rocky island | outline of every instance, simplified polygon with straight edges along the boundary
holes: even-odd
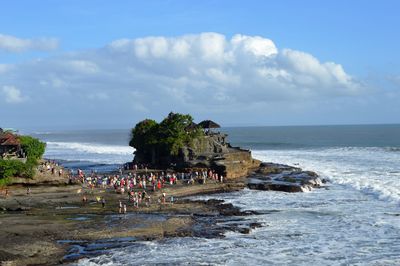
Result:
[[[324,181],[314,172],[303,170],[299,168],[281,164],[265,163],[253,158],[250,150],[234,147],[228,142],[227,134],[216,131],[220,126],[211,120],[205,120],[196,125],[191,116],[174,113],[170,113],[160,124],[153,120],[146,119],[138,123],[132,131],[132,139],[129,144],[136,149],[134,163],[149,165],[157,169],[165,169],[169,167],[175,170],[204,168],[211,169],[228,180],[233,180],[247,177],[247,185],[250,189],[283,191],[288,192],[303,192],[322,185]]]

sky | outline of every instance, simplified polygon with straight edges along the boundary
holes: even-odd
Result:
[[[400,123],[400,26],[400,1],[294,1],[101,1],[26,1],[15,0],[2,2],[0,12],[0,127],[30,130],[120,128],[129,128],[145,118],[160,120],[171,111],[192,114],[195,120],[212,119],[224,126],[322,125],[341,124],[377,124]]]

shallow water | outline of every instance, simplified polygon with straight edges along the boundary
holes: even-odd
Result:
[[[201,198],[213,198],[224,199],[243,209],[256,210],[264,214],[246,217],[254,221],[262,222],[264,226],[254,230],[248,236],[236,233],[227,233],[224,239],[177,238],[154,242],[141,242],[141,245],[115,250],[109,254],[79,261],[80,265],[116,265],[133,264],[137,265],[162,263],[171,264],[193,264],[238,265],[242,264],[251,265],[269,264],[278,265],[296,264],[301,265],[339,265],[356,264],[383,265],[400,263],[400,226],[399,217],[391,214],[400,212],[396,205],[388,206],[386,202],[377,200],[371,195],[367,195],[358,191],[353,191],[341,185],[331,185],[328,190],[321,189],[308,193],[289,194],[285,193],[247,190],[235,193],[210,196]]]

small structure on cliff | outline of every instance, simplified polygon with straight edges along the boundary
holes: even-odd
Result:
[[[7,131],[3,131],[1,128],[0,133],[0,158],[25,158],[25,155],[21,147],[21,143],[17,135]]]
[[[184,115],[171,112],[164,120],[159,123],[153,120],[147,119],[140,122],[132,129],[132,133],[131,140],[129,144],[136,149],[135,154],[134,162],[140,164],[148,164],[156,168],[173,168],[177,169],[190,168],[210,168],[225,176],[227,178],[235,178],[247,176],[249,172],[255,169],[260,165],[260,161],[253,159],[249,150],[245,150],[238,147],[232,147],[227,140],[227,135],[222,133],[217,132],[203,131],[202,128],[219,127],[219,125],[211,121],[204,121],[196,125],[190,115]]]

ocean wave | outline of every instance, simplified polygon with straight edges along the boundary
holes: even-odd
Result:
[[[132,155],[134,149],[128,145],[124,146],[120,145],[108,145],[89,143],[67,142],[47,142],[47,149],[52,150],[72,150],[83,153],[100,154],[123,155]]]
[[[400,147],[385,147],[386,150],[390,152],[400,152]]]
[[[386,147],[338,147],[336,148],[324,148],[301,150],[271,150],[253,151],[254,157],[263,161],[268,161],[298,166],[304,169],[316,171],[323,177],[328,179],[333,183],[349,186],[366,194],[371,194],[382,200],[400,202],[400,184],[398,181],[400,178],[400,174],[398,170],[398,164],[400,157],[399,153],[388,152]]]
[[[250,146],[254,148],[255,149],[274,147],[278,147],[282,148],[283,147],[294,148],[298,148],[309,147],[309,145],[301,144],[297,143],[283,142],[267,142],[251,141],[248,141],[244,142],[238,142],[234,144],[237,146]]]

